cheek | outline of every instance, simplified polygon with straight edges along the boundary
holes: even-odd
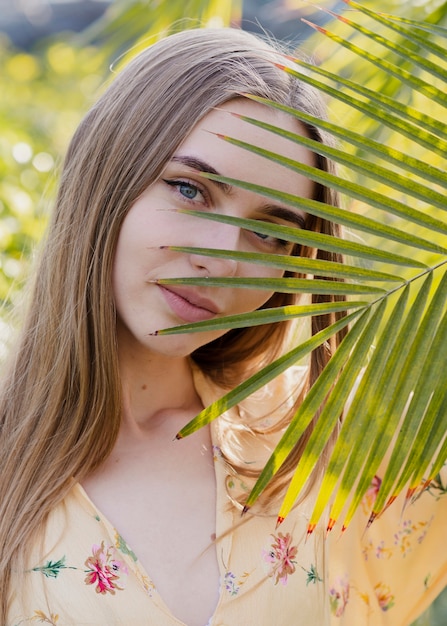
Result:
[[[256,310],[262,307],[274,296],[274,292],[241,289],[239,296],[240,307],[239,308],[239,312],[251,312]]]
[[[238,298],[240,305],[240,312],[249,312],[260,308],[273,298],[277,299],[277,296],[282,296],[282,294],[276,294],[272,291],[261,291],[249,289],[239,289],[238,292]],[[243,275],[246,277],[255,278],[281,278],[285,272],[279,269],[265,267],[261,265],[245,264]]]
[[[133,248],[127,241],[126,234],[122,231],[120,234],[115,251],[114,259],[112,269],[112,282],[114,290],[125,288],[126,277],[131,278],[135,264],[133,261],[133,253],[132,255]]]

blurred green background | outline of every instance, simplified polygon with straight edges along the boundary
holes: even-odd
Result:
[[[301,21],[302,17],[321,25],[330,22],[333,30],[341,29],[341,24],[333,24],[331,15],[302,0],[85,0],[74,1],[56,0],[0,0],[0,330],[0,360],[4,356],[13,324],[11,312],[20,299],[35,249],[43,233],[54,195],[60,164],[72,133],[83,115],[97,96],[123,58],[174,29],[203,25],[226,25],[231,23],[256,32],[266,31],[297,46],[332,70],[353,78],[360,77],[361,83],[394,94],[400,86],[364,66],[360,60],[316,37],[310,27]],[[447,3],[439,0],[373,1],[368,4],[375,9],[416,19],[428,19],[445,26],[447,15]],[[445,592],[414,626],[447,626],[447,595]],[[351,125],[364,125],[366,134],[379,136],[383,130],[349,112]],[[347,7],[340,0],[320,0],[318,6],[341,12]],[[331,109],[332,118],[339,121],[346,114],[336,102]],[[419,159],[435,158],[422,153],[422,148],[417,148]],[[426,111],[431,103],[425,101],[422,105]],[[409,102],[412,96],[403,94]]]

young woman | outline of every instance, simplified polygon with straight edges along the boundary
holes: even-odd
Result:
[[[386,514],[363,539],[364,520],[354,523],[341,541],[329,544],[318,529],[304,542],[313,495],[312,488],[277,532],[268,499],[241,520],[239,503],[274,446],[285,421],[330,357],[331,345],[315,352],[308,368],[298,368],[186,440],[174,441],[177,431],[226,388],[248,377],[259,364],[271,361],[286,342],[286,325],[157,337],[155,331],[181,323],[206,319],[294,301],[289,295],[230,288],[163,286],[156,281],[163,278],[280,276],[280,272],[245,262],[174,251],[172,245],[325,257],[323,251],[293,248],[283,241],[262,234],[185,215],[178,210],[188,208],[336,234],[336,226],[246,190],[204,178],[205,171],[273,187],[302,196],[336,203],[331,192],[284,168],[221,140],[219,134],[230,135],[324,170],[332,165],[296,144],[241,121],[235,114],[245,114],[324,142],[329,138],[284,114],[243,97],[251,93],[319,115],[323,114],[317,95],[276,67],[279,52],[252,36],[237,30],[192,30],[171,36],[143,52],[123,70],[83,121],[70,144],[55,209],[42,251],[26,320],[5,375],[1,402],[0,571],[1,623],[10,626],[37,622],[49,624],[233,626],[316,624],[407,624],[441,589],[443,561],[436,546],[442,529],[433,514],[440,502],[427,493],[400,524]],[[269,492],[271,502],[280,491],[287,466]],[[424,562],[424,570],[408,576],[411,566]]]

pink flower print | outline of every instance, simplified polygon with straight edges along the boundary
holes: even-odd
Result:
[[[106,550],[104,540],[100,546],[94,545],[92,548],[92,555],[85,561],[85,565],[88,569],[85,579],[85,584],[90,585],[96,585],[96,592],[102,594],[110,593],[114,595],[116,590],[123,590],[124,586],[120,575],[124,574],[128,575],[128,569],[124,563],[115,558],[116,552],[115,546],[109,546]]]
[[[296,546],[291,546],[292,537],[288,532],[285,536],[280,532],[277,536],[271,535],[274,540],[269,551],[263,551],[263,555],[264,561],[270,565],[268,576],[275,578],[275,585],[279,582],[286,586],[288,576],[294,573],[296,569],[296,561],[293,559],[296,557],[298,550]]]
[[[380,609],[385,612],[394,606],[395,601],[394,597],[390,592],[390,588],[386,585],[382,583],[375,584],[374,590],[379,604]]]
[[[362,500],[362,508],[365,515],[369,514],[372,510],[380,488],[382,482],[381,478],[375,475],[371,483]]]
[[[350,586],[347,580],[339,578],[335,583],[329,590],[329,597],[331,613],[336,617],[340,617],[344,614],[347,603],[348,604],[350,592]]]

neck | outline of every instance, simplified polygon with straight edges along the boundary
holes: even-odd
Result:
[[[170,428],[172,433],[172,418],[176,416],[181,420],[187,415],[199,412],[203,406],[195,390],[190,360],[186,357],[167,357],[145,352],[138,354],[120,349],[119,358],[123,397],[123,428],[132,431],[152,431],[159,428]]]

